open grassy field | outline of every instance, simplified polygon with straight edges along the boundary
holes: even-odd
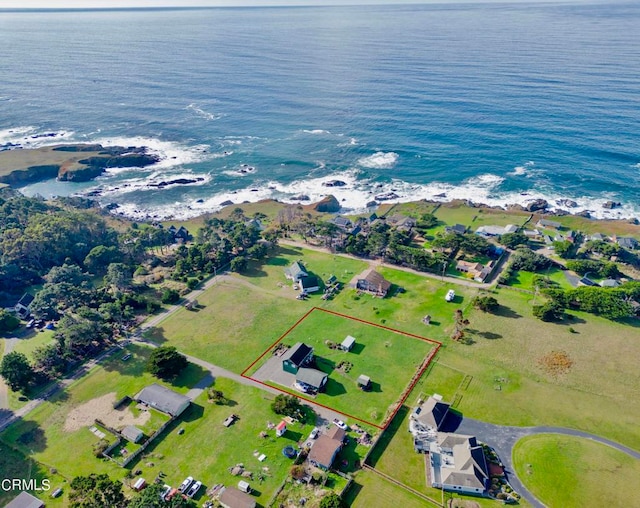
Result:
[[[565,276],[564,271],[556,268],[551,268],[542,272],[538,273],[523,271],[517,271],[508,279],[508,285],[518,288],[533,291],[534,289],[533,279],[538,275],[547,277],[552,281],[557,283],[559,288],[564,289],[572,289],[573,287]]]
[[[353,508],[387,507],[400,506],[404,508],[424,508],[425,504],[424,500],[408,491],[407,491],[396,485],[381,478],[371,471],[363,470],[358,475],[345,495],[345,499],[349,506]]]
[[[299,341],[313,347],[317,368],[329,375],[325,391],[319,394],[312,400],[370,423],[381,425],[397,406],[401,395],[408,386],[414,375],[437,344],[342,315],[338,315],[315,308],[279,342],[290,346]],[[340,344],[349,334],[357,339],[350,352],[330,348],[326,343]],[[371,376],[372,391],[364,392],[357,387],[357,378],[362,374]],[[272,356],[268,354],[245,374],[251,375]],[[338,368],[342,361],[351,364],[348,371]],[[291,387],[287,386],[286,390],[291,391]]]
[[[564,508],[592,506],[636,506],[640,495],[640,485],[637,480],[640,476],[640,461],[605,445],[576,437],[548,434],[525,437],[516,444],[513,454],[514,466],[523,483],[547,506]]]
[[[584,313],[576,313],[573,319],[563,324],[543,323],[531,315],[531,295],[503,289],[493,293],[502,306],[496,315],[473,310],[468,313],[471,344],[446,343],[437,361],[472,377],[467,387],[459,391],[461,398],[458,408],[464,415],[496,423],[515,425],[555,425],[575,428],[596,433],[640,450],[640,433],[635,423],[640,417],[640,401],[637,396],[640,379],[634,360],[640,352],[640,344],[637,340],[638,326],[617,323]],[[553,352],[562,352],[570,359],[565,371],[551,369],[541,363],[553,356]],[[430,385],[436,393],[451,390],[452,382],[435,377]]]
[[[60,392],[31,412],[28,416],[9,427],[0,438],[5,443],[15,448],[26,456],[30,456],[46,467],[55,467],[61,476],[69,480],[76,476],[90,471],[103,472],[119,478],[124,477],[124,471],[112,463],[97,459],[93,456],[92,447],[99,439],[88,430],[88,425],[84,426],[75,425],[69,418],[70,414],[87,403],[113,393],[114,401],[126,395],[132,396],[145,386],[158,381],[149,374],[144,372],[144,365],[151,349],[141,346],[131,345],[126,349],[133,354],[127,362],[123,362],[119,354],[95,368],[64,391]],[[201,368],[191,364],[174,382],[167,386],[183,394],[205,374]],[[149,433],[162,422],[152,417],[147,429]],[[100,418],[101,414],[87,413],[86,419]]]
[[[298,423],[288,426],[288,431],[283,437],[277,438],[274,431],[267,428],[267,422],[277,423],[281,420],[269,407],[275,396],[255,388],[239,384],[230,380],[220,378],[215,381],[215,387],[223,392],[229,403],[224,405],[208,404],[205,393],[197,398],[178,424],[169,429],[166,435],[145,451],[144,458],[135,466],[143,470],[143,477],[152,479],[161,471],[166,474],[165,483],[175,486],[189,475],[203,482],[204,487],[209,488],[219,483],[235,487],[241,478],[230,473],[228,469],[242,462],[246,470],[253,473],[253,480],[248,480],[258,493],[256,501],[264,506],[285,478],[294,462],[282,455],[282,449],[288,445],[296,446],[298,442],[304,440],[312,429],[313,425]],[[228,428],[221,424],[232,413],[240,418]],[[257,457],[265,453],[266,459],[261,463]],[[259,435],[261,431],[266,431],[269,437],[263,438]],[[182,436],[177,432],[180,428],[184,429]]]

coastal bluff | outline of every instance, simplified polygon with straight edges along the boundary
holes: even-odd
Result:
[[[0,182],[11,185],[24,185],[47,179],[54,178],[63,181],[81,182],[90,180],[100,175],[108,168],[141,167],[152,165],[160,160],[158,156],[148,153],[146,147],[125,147],[113,146],[105,147],[99,144],[67,144],[33,148],[17,148],[0,151]]]

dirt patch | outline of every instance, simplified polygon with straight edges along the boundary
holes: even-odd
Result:
[[[71,432],[93,425],[96,418],[101,420],[107,425],[119,429],[128,425],[143,425],[150,419],[150,414],[147,410],[142,412],[137,416],[134,415],[128,406],[123,406],[117,409],[112,408],[117,399],[115,391],[113,392],[93,399],[83,404],[72,409],[67,416],[64,426],[64,431]]]
[[[566,373],[571,369],[573,362],[566,352],[562,351],[552,351],[538,360],[539,365],[549,374],[553,376],[561,375]]]

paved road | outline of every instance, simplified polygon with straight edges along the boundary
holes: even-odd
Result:
[[[250,386],[277,395],[282,393],[281,391],[268,385],[264,385],[255,381],[198,358],[184,353],[181,353],[191,362],[201,367],[210,373],[197,385],[204,384],[210,375],[211,379],[209,385],[199,387],[203,389],[208,386],[218,377],[230,379],[244,385]],[[318,405],[312,402],[305,401],[304,403],[310,406],[318,416],[317,425],[320,426],[329,424],[334,418],[345,420],[344,416],[339,413]],[[136,338],[135,341],[152,347],[158,347],[158,345],[150,341]]]
[[[518,440],[526,436],[548,433],[568,435],[592,440],[614,448],[635,458],[640,460],[640,452],[605,438],[582,431],[567,428],[546,426],[524,427],[502,426],[484,422],[464,417],[455,431],[459,433],[474,435],[481,441],[494,448],[505,467],[505,471],[512,488],[536,508],[546,506],[530,492],[526,488],[518,477],[513,467],[512,454],[514,446]]]

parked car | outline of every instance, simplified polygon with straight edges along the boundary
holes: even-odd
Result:
[[[182,483],[178,489],[181,493],[185,493],[189,488],[194,480],[193,477],[189,476]]]
[[[312,439],[317,439],[320,433],[320,429],[316,427],[311,432],[309,437]]]
[[[346,431],[347,429],[348,431],[348,425],[344,422],[343,421],[338,419],[334,419],[333,422],[336,426]]]
[[[193,498],[197,493],[203,484],[199,481],[196,481],[191,487],[188,492],[187,495],[189,498]]]
[[[448,302],[452,302],[455,298],[455,291],[453,290],[449,290],[446,295],[444,299]]]
[[[160,494],[160,498],[164,501],[166,501],[168,496],[172,489],[173,488],[169,485],[165,484],[163,488],[163,490]]]

